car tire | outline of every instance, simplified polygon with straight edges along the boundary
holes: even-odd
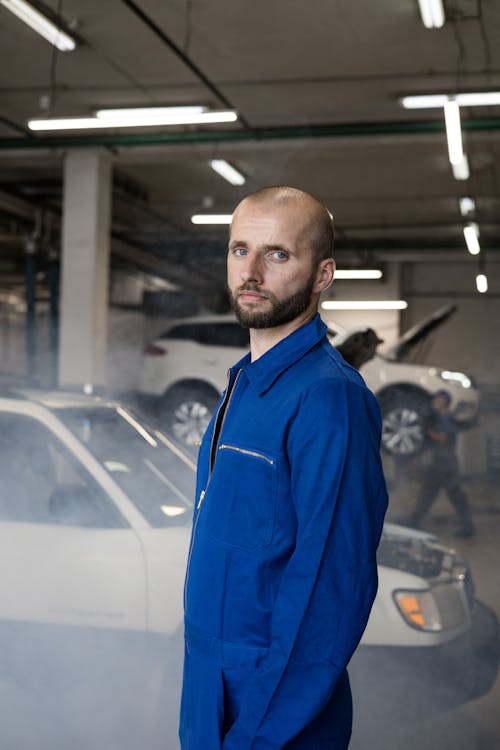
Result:
[[[383,451],[395,457],[403,459],[415,456],[422,451],[426,443],[426,427],[430,411],[430,398],[424,393],[409,392],[400,388],[387,391],[378,397],[382,418],[382,438],[381,443]]]
[[[216,391],[202,385],[178,385],[171,389],[164,397],[161,412],[161,418],[162,428],[180,444],[186,447],[195,448],[201,440],[206,429],[219,398]]]

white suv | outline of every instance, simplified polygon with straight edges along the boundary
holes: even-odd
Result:
[[[241,328],[233,316],[208,316],[177,320],[144,349],[139,385],[139,394],[156,398],[162,427],[185,445],[194,445],[199,442],[222,391],[226,385],[227,369],[242,357],[249,347],[248,331]],[[453,314],[455,306],[447,306],[410,330],[384,356],[374,351],[378,340],[371,328],[350,331],[330,330],[331,340],[347,360],[359,365],[359,357],[350,358],[354,349],[362,355],[360,371],[369,387],[377,397],[382,412],[383,424],[382,446],[388,452],[397,456],[411,456],[423,447],[425,440],[425,427],[430,405],[430,396],[439,389],[446,389],[452,398],[451,406],[455,416],[464,426],[473,425],[478,413],[479,394],[470,377],[462,373],[402,361],[408,352],[433,330]]]

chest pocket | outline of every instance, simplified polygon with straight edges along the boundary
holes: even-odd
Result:
[[[213,472],[203,510],[206,515],[206,522],[209,531],[214,538],[231,546],[248,549],[253,549],[268,545],[273,536],[277,485],[277,465],[276,458],[263,452],[234,445],[220,444],[218,448]]]

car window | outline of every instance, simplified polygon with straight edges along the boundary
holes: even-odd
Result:
[[[218,323],[211,326],[207,326],[207,337],[206,343],[216,346],[221,346],[241,348],[249,348],[249,334],[248,329],[244,329],[237,323]]]
[[[149,523],[157,527],[188,524],[191,520],[195,478],[195,467],[192,461],[164,436],[160,432],[152,430],[127,409],[118,406],[112,407],[84,409],[58,409],[58,415],[94,455],[136,506]]]
[[[178,339],[194,341],[198,343],[210,346],[219,346],[241,348],[249,348],[249,335],[248,330],[243,328],[236,322],[226,322],[180,324],[163,333],[159,338],[163,340],[168,339]]]
[[[27,416],[3,412],[0,416],[0,520],[104,528],[124,527],[125,521],[111,500],[88,472],[77,460],[73,453],[58,439],[56,435],[38,420]]]
[[[200,326],[196,324],[182,324],[169,329],[159,336],[160,339],[178,339],[195,341],[199,343],[203,343],[204,331],[204,326]]]

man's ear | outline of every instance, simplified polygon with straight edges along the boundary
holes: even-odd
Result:
[[[314,290],[315,293],[321,293],[329,287],[333,281],[336,266],[333,258],[321,260],[318,266]]]

